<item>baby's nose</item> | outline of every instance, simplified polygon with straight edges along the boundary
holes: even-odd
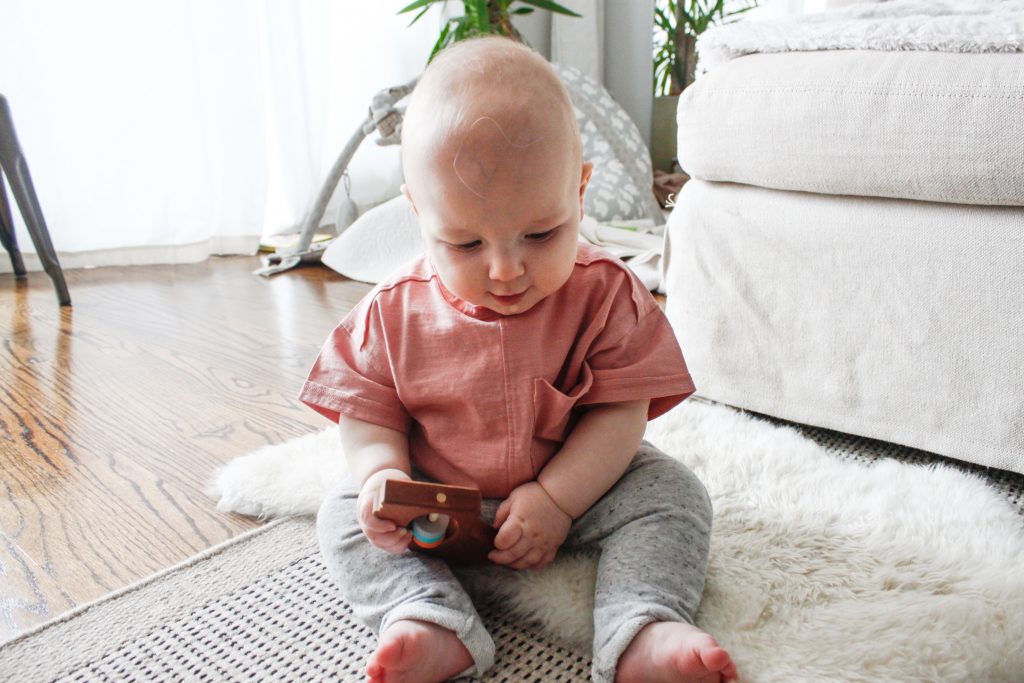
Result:
[[[511,252],[501,251],[496,253],[491,257],[489,272],[489,276],[492,280],[499,281],[512,281],[524,274],[525,268],[519,253]]]

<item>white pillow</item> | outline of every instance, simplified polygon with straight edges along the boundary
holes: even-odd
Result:
[[[371,209],[362,215],[326,248],[322,256],[322,262],[330,268],[351,279],[374,284],[382,280],[399,266],[417,257],[425,251],[417,218],[404,195],[400,195]]]
[[[601,223],[624,220],[648,219],[661,226],[665,221],[652,189],[653,173],[650,153],[635,124],[623,109],[599,83],[575,68],[553,63],[554,68],[569,92],[583,144],[584,159],[594,162],[593,173],[584,197],[585,212]]]

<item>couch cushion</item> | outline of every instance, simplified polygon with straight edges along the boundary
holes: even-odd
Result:
[[[1021,361],[1024,302],[1024,208],[956,205],[892,199],[828,196],[691,180],[681,191],[667,227],[666,313],[678,337],[699,395],[735,406],[798,422],[915,447],[977,464],[1024,473],[1024,365]]]
[[[682,94],[679,106],[679,159],[684,169],[696,178],[818,193],[886,197],[987,205],[1024,206],[1024,53],[957,54],[934,52],[891,52],[850,50],[747,55],[724,64],[702,77]]]

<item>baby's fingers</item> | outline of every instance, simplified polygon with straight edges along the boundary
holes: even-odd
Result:
[[[513,519],[509,519],[502,524],[495,538],[494,543],[495,547],[499,550],[506,550],[511,548],[523,537],[523,529],[518,520]]]
[[[544,565],[542,561],[545,555],[543,551],[538,548],[533,548],[522,557],[509,565],[513,568],[522,570],[523,569],[537,568]]]
[[[518,562],[531,550],[526,544],[520,543],[508,549],[491,551],[488,556],[491,561],[497,564],[514,566]]]
[[[364,516],[363,525],[366,531],[378,534],[385,534],[393,532],[399,529],[398,525],[393,521],[377,517],[372,514]]]
[[[403,528],[399,528],[389,533],[377,534],[379,533],[367,533],[367,536],[372,544],[377,547],[388,552],[397,553],[403,552],[408,546],[412,537],[408,529]]]
[[[538,560],[528,567],[531,569],[539,569],[548,565],[553,562],[556,556],[556,552],[548,551],[541,556],[539,560]]]
[[[511,510],[511,498],[507,498],[501,503],[497,509],[493,526],[500,529],[506,521]]]
[[[513,565],[523,559],[533,548],[532,543],[525,537],[521,527],[516,526],[517,539],[510,547],[505,548],[499,547],[496,537],[495,550],[490,552],[488,556],[491,561],[497,564],[509,565]]]

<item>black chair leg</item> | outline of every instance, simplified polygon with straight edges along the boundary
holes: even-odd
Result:
[[[69,292],[35,193],[28,167],[18,143],[9,107],[5,98],[0,95],[0,164],[8,181],[44,269],[53,281],[60,305],[67,306],[71,304]],[[11,233],[13,237],[13,223]]]
[[[19,278],[25,277],[27,272],[19,249],[17,244],[13,220],[2,176],[0,173],[0,243],[9,254],[14,273]]]

